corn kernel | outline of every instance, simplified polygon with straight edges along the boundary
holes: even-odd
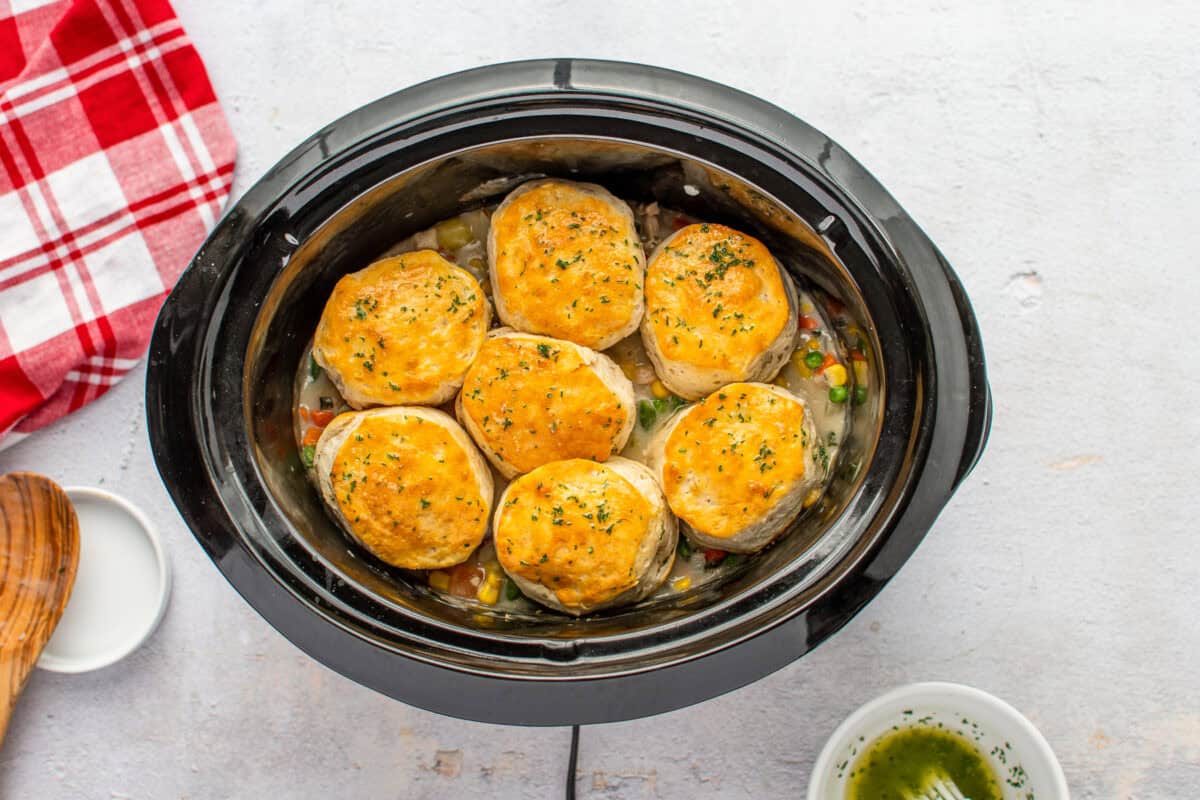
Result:
[[[654,396],[659,399],[664,399],[670,396],[671,392],[667,388],[660,380],[656,379],[651,384],[651,391]]]
[[[808,378],[812,376],[812,371],[804,362],[805,353],[802,351],[798,351],[792,355],[792,364],[799,374],[801,378]]]
[[[802,302],[800,307],[801,313],[806,314],[810,313],[815,309],[812,303],[806,300]]]
[[[429,573],[428,580],[429,586],[437,591],[444,592],[448,591],[449,587],[450,577],[447,572],[441,570],[437,570]]]
[[[787,378],[786,373],[782,372],[771,382],[775,385],[783,388],[787,388],[789,386],[789,382]]]
[[[619,366],[625,377],[631,381],[635,380],[638,370],[635,364],[628,362],[619,362]]]
[[[828,383],[831,387],[844,386],[847,380],[847,371],[843,365],[835,363],[825,368],[824,373],[827,379]]]
[[[674,580],[672,584],[673,588],[677,591],[686,591],[691,587],[692,579],[688,576],[682,576]]]
[[[818,337],[813,337],[807,341],[806,346],[808,350],[816,351],[820,349],[820,341]]]
[[[814,488],[808,493],[803,502],[803,508],[808,508],[815,504],[820,499],[821,493],[820,489]]]
[[[867,362],[863,361],[859,361],[855,360],[853,366],[856,383],[861,386],[867,386],[869,374]]]
[[[486,578],[481,584],[477,592],[477,599],[482,602],[488,605],[493,605],[499,600],[499,594],[502,582],[499,571],[489,571]]]

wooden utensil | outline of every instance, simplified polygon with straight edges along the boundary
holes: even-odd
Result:
[[[79,559],[79,531],[75,510],[63,489],[46,477],[30,473],[11,473],[0,477],[0,741],[2,745],[13,707],[43,649],[57,625],[65,608],[73,585]]]

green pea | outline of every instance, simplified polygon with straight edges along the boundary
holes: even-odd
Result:
[[[321,375],[322,369],[314,357],[310,356],[309,372],[312,379],[315,380]]]
[[[811,369],[816,369],[820,367],[824,360],[823,354],[818,351],[811,351],[805,355],[804,360],[805,365]]]
[[[675,395],[670,395],[665,398],[655,398],[652,402],[653,407],[657,414],[669,413],[685,405],[687,401]]]
[[[829,391],[829,399],[836,404],[841,404],[845,402],[848,396],[848,391],[845,385],[832,387]]]
[[[438,245],[441,249],[450,252],[458,250],[475,239],[469,227],[461,218],[456,217],[437,224],[435,229]]]
[[[504,588],[504,596],[507,601],[515,601],[520,598],[522,594],[513,580],[509,578],[506,578]]]
[[[312,467],[315,460],[315,446],[311,445],[302,447],[301,452],[301,459],[306,467]]]
[[[864,386],[859,385],[854,388],[853,399],[854,405],[862,405],[866,403],[868,395],[867,388]]]
[[[683,559],[687,559],[692,555],[692,549],[690,543],[684,536],[679,536],[677,551],[679,557]]]
[[[639,423],[644,430],[650,430],[656,420],[658,413],[656,408],[650,401],[644,400],[640,400],[637,404],[638,419]]]

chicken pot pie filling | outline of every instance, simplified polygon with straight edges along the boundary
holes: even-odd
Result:
[[[772,383],[789,391],[803,401],[813,438],[804,480],[814,481],[803,502],[803,512],[813,515],[825,508],[824,489],[838,464],[838,454],[848,430],[847,407],[866,402],[878,379],[869,366],[869,337],[848,314],[844,306],[817,289],[798,285],[798,332],[795,347]],[[733,333],[735,321],[746,325],[728,310],[727,297],[754,297],[754,282],[738,271],[754,272],[764,255],[750,245],[728,236],[723,227],[653,203],[630,202],[642,263],[669,236],[689,226],[709,228],[696,243],[708,245],[707,268],[696,257],[690,266],[685,259],[676,266],[687,266],[688,272],[675,272],[691,279],[698,295],[690,299],[693,309],[688,323],[690,338],[681,337],[680,354],[697,355],[712,345],[702,332],[711,328],[745,344],[768,338],[779,317],[787,318],[785,307],[766,308],[754,328]],[[405,573],[449,602],[491,612],[538,613],[539,606],[523,595],[502,569],[491,526],[486,520],[482,540],[463,562],[451,566]],[[632,434],[616,454],[646,464],[652,439],[692,403],[675,394],[662,382],[637,330],[599,352],[612,359],[634,387]],[[479,288],[478,301],[494,301],[495,292],[488,266],[487,244],[493,226],[496,205],[489,205],[457,215],[406,238],[388,250],[382,257],[413,256],[420,251],[429,251],[467,273]],[[352,409],[320,360],[308,348],[297,370],[293,421],[300,460],[314,481],[315,446],[325,428],[341,413]],[[742,567],[750,556],[692,544],[681,535],[672,571],[655,596],[681,595],[722,580]],[[533,430],[572,431],[567,439],[597,448],[588,455],[598,457],[604,450],[604,436],[592,437],[547,410],[545,405],[538,411],[529,410],[527,422]],[[658,308],[653,320],[687,309],[687,303],[667,304],[639,279],[634,293],[645,297],[644,319],[651,320],[651,309]],[[610,305],[615,298],[581,275],[571,302]],[[616,405],[604,403],[604,392],[592,385],[596,395],[586,401],[595,422],[616,417]],[[778,480],[763,481],[769,472],[781,476],[794,467],[776,467],[754,476],[753,471],[761,468],[752,461],[744,471],[764,492]],[[732,259],[718,246],[717,259],[728,261],[721,276],[708,279],[708,293],[696,281],[722,265],[712,260],[713,247],[725,241]],[[775,489],[752,505],[746,502],[730,509],[734,515],[749,515],[769,504]],[[472,406],[468,387],[457,396],[473,415],[493,417],[479,404]],[[713,348],[709,363],[736,364],[737,350],[722,353]],[[489,369],[483,358],[473,358],[462,370],[466,380],[468,368],[475,367],[486,382]],[[768,274],[755,277],[768,295],[775,287]],[[718,297],[713,291],[720,280],[733,279]],[[455,311],[469,321],[476,318],[461,304]],[[497,495],[505,486],[504,476],[494,473]],[[705,510],[693,511],[696,525],[704,525]],[[564,221],[568,232],[577,223],[567,210]],[[453,400],[436,406],[453,415]],[[484,352],[486,327],[480,333],[479,354]],[[416,370],[416,378],[432,383],[421,368]],[[493,315],[489,322],[493,328],[503,323]],[[351,495],[365,497],[360,484]],[[731,260],[754,261],[753,265],[733,264]],[[499,420],[511,418],[514,427],[519,419],[507,414]],[[553,308],[543,297],[540,307]],[[534,345],[533,351],[539,359],[545,358]],[[608,297],[609,303],[600,303],[601,293]],[[722,530],[720,524],[711,524],[712,530]],[[570,234],[558,241],[570,243]],[[434,348],[422,351],[434,355]]]

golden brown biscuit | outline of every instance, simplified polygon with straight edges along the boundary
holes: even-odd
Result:
[[[489,270],[498,315],[505,324],[522,331],[550,335],[602,351],[636,330],[644,311],[643,286],[645,260],[630,207],[598,185],[549,178],[523,184],[509,194],[492,215],[488,241]]]
[[[568,341],[501,329],[492,333],[481,349],[478,358],[468,371],[456,405],[457,417],[496,468],[509,478],[551,461],[573,458],[588,458],[602,462],[625,446],[633,429],[636,415],[633,385],[616,364],[605,355]]]
[[[436,409],[417,407],[395,407],[343,413],[331,422],[316,445],[315,467],[323,499],[345,530],[386,564],[409,569],[434,569],[452,566],[466,560],[482,541],[487,529],[493,496],[493,481],[489,468],[464,431],[450,416]]]
[[[696,399],[733,381],[767,381],[777,374],[793,350],[798,332],[798,306],[794,284],[764,245],[756,239],[720,224],[704,223],[685,226],[662,242],[650,257],[645,285],[647,310],[641,326],[642,340],[663,384],[682,397]]]
[[[431,250],[421,250],[381,260],[338,281],[321,315],[314,340],[313,357],[326,372],[347,402],[356,409],[374,405],[439,404],[449,400],[460,386],[465,373],[482,344],[490,322],[490,308],[478,282],[468,273]]]
[[[677,540],[677,526],[650,471],[641,464],[616,456],[603,464],[581,459],[552,462],[512,481],[499,499],[494,526],[497,555],[503,569],[527,596],[548,606],[575,615],[635,601],[653,592],[665,579],[673,564]]]
[[[671,510],[687,525],[686,536],[701,546],[742,553],[758,551],[772,541],[800,511],[805,497],[820,479],[811,453],[817,437],[801,400],[782,388],[762,383],[737,383],[726,386],[680,412],[657,433],[649,449],[648,463],[660,481]]]

